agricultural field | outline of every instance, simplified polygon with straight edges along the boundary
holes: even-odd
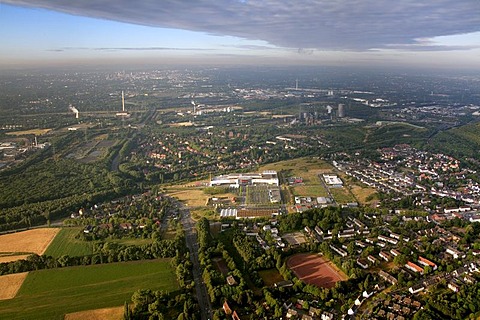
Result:
[[[170,264],[170,259],[115,263],[100,265],[72,267],[35,271],[29,273],[22,286],[14,299],[0,301],[0,313],[4,319],[39,319],[58,320],[63,319],[65,314],[80,311],[112,307],[122,306],[125,301],[129,301],[134,291],[141,289],[146,289],[170,291],[174,291],[178,289],[173,270]]]
[[[124,315],[124,307],[122,306],[120,307],[106,308],[91,310],[77,312],[66,314],[64,320],[82,320],[86,319],[91,320],[122,320]]]
[[[15,233],[0,235],[0,254],[2,254],[2,259],[9,255],[12,256],[22,254],[34,253],[40,255],[42,255],[60,230],[59,228],[38,228]]]
[[[80,256],[89,255],[93,253],[93,249],[91,244],[85,241],[74,238],[84,229],[80,227],[73,227],[71,228],[62,228],[52,242],[45,252],[45,254],[55,257],[60,257],[64,255],[75,256]]]
[[[28,274],[28,272],[24,272],[22,273],[12,274],[0,276],[0,288],[3,288],[0,291],[0,300],[5,300],[14,298],[19,290]]]
[[[323,288],[330,288],[334,287],[336,282],[347,280],[349,278],[331,262],[327,259],[319,255],[302,253],[303,254],[297,254],[289,258],[286,265],[293,271],[298,278],[306,283],[314,285]]]
[[[22,255],[12,255],[8,253],[4,253],[6,254],[0,254],[0,263],[5,263],[20,260],[26,259],[29,255],[26,254]]]

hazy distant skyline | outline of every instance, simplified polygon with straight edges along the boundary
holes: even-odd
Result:
[[[421,1],[404,0],[395,2],[374,0],[344,1],[309,0],[289,2],[274,0],[257,1],[249,0],[194,0],[136,1],[122,0],[97,2],[62,0],[0,0],[0,67],[13,67],[62,64],[114,63],[228,63],[263,64],[346,65],[467,69],[480,69],[480,2],[476,0],[449,0]]]

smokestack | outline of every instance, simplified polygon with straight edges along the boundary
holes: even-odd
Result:
[[[196,115],[196,105],[193,99],[191,102],[191,103],[193,106],[193,115]]]
[[[124,96],[124,92],[122,89],[122,112],[125,112],[125,107]]]
[[[69,105],[69,110],[73,112],[75,114],[75,118],[78,119],[79,117],[79,110],[71,105]]]

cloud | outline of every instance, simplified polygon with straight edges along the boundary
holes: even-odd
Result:
[[[429,1],[407,0],[396,1],[382,0],[311,0],[293,1],[269,0],[257,1],[235,0],[152,0],[134,1],[128,0],[90,1],[54,0],[0,0],[8,4],[49,9],[71,14],[151,26],[173,28],[204,32],[209,34],[234,36],[251,40],[262,40],[279,47],[330,50],[362,51],[374,48],[387,48],[393,45],[401,46],[418,44],[415,39],[470,33],[480,31],[480,5],[478,0],[441,0]],[[410,47],[414,50],[443,50],[442,46],[417,46]]]
[[[81,50],[104,51],[211,51],[214,49],[196,48],[190,48],[168,47],[91,47],[93,48],[85,47],[65,47],[57,49],[50,49],[46,51],[57,52],[72,51]]]

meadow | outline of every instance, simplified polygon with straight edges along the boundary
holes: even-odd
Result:
[[[161,259],[157,260],[140,261],[88,266],[71,267],[30,272],[25,280],[16,297],[10,300],[0,301],[0,319],[33,319],[37,320],[44,319],[63,319],[65,314],[79,311],[111,307],[122,306],[125,301],[129,301],[134,291],[141,289],[146,289],[170,291],[174,291],[178,289],[173,270],[170,264],[170,259]]]
[[[93,254],[93,249],[91,243],[74,238],[79,234],[83,228],[79,227],[74,227],[70,228],[62,228],[53,240],[45,252],[45,254],[55,257],[60,257],[64,255],[75,256],[80,256],[89,255]]]

